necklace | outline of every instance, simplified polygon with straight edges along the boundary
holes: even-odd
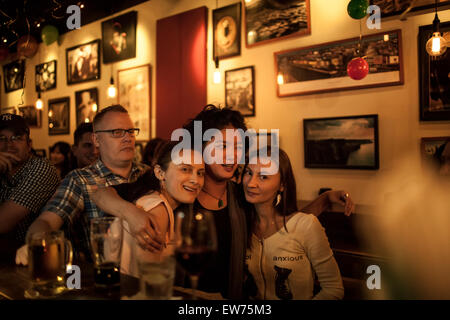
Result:
[[[204,192],[215,199],[218,200],[218,208],[221,208],[223,205],[223,200],[221,199],[225,193],[227,189],[225,188],[223,193],[222,194],[220,198],[219,196],[219,198],[213,195],[204,189],[201,190]]]

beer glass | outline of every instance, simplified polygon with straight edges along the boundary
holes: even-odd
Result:
[[[103,217],[101,218],[92,218],[90,224],[90,241],[94,264],[94,281],[96,286],[106,288],[111,287],[120,286],[120,264],[123,233],[122,222],[120,218],[114,217]]]
[[[32,287],[25,291],[25,297],[30,299],[47,298],[54,297],[64,292],[67,288],[65,282],[66,269],[67,265],[71,265],[73,255],[71,243],[65,239],[63,231],[54,231],[52,232],[40,232],[30,235],[27,240],[28,250],[29,272],[32,283]]]

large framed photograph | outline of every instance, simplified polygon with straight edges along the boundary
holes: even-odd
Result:
[[[108,63],[115,62],[136,57],[136,37],[137,15],[137,11],[132,11],[109,20],[102,22],[102,36],[103,58],[103,63]]]
[[[41,124],[42,110],[40,110],[36,109],[34,105],[29,105],[31,106],[19,106],[18,109],[18,114],[23,117],[29,127],[33,128],[40,128]]]
[[[427,137],[421,139],[421,151],[422,165],[425,167],[439,167],[441,160],[439,154],[442,154],[444,150],[443,150],[446,144],[450,144],[450,136],[445,137]]]
[[[25,60],[17,60],[3,66],[4,84],[5,90],[5,94],[16,90],[22,89],[24,86],[25,64]]]
[[[380,7],[381,13],[381,19],[391,17],[402,16],[403,14],[410,15],[416,15],[428,13],[435,11],[435,0],[414,0],[416,1],[408,0],[370,0],[370,5],[376,5]],[[450,1],[446,0],[438,0],[438,10],[443,10],[450,9]]]
[[[100,40],[96,40],[66,49],[67,84],[72,84],[101,79],[100,78]]]
[[[225,71],[225,98],[226,106],[236,110],[240,111],[243,116],[255,116],[255,100],[254,67],[251,66]]]
[[[369,169],[374,170],[379,168],[378,126],[378,115],[362,115],[355,116],[328,118],[304,119],[303,123],[304,133],[304,146],[305,168],[362,169]]]
[[[429,56],[425,48],[428,40],[431,36],[433,31],[432,25],[419,27],[418,45],[419,53],[419,73],[420,107],[420,121],[439,121],[450,120],[450,49],[447,49],[445,53],[439,57],[433,58]],[[440,31],[448,43],[450,43],[450,22],[440,24]]]
[[[99,106],[98,97],[98,88],[92,88],[75,92],[76,117],[76,126],[77,126],[84,122],[93,122],[93,120],[98,111],[98,104]]]
[[[230,57],[240,55],[241,51],[241,3],[237,3],[228,6],[213,10],[213,59],[217,57],[221,59]]]
[[[70,134],[70,97],[65,97],[63,98],[53,99],[48,101],[48,120],[49,132],[48,130],[49,135],[53,135]]]
[[[369,73],[363,80],[352,80],[347,73],[347,65],[353,58],[358,57],[359,38],[354,38],[312,46],[288,50],[274,53],[277,82],[277,95],[280,97],[328,92],[386,86],[403,84],[403,71],[401,37],[401,30],[396,30],[363,37],[361,43],[361,51],[369,65]]]
[[[138,138],[137,136],[138,141],[146,141],[150,140],[151,132],[151,124],[150,120],[151,116],[151,68],[149,64],[122,70],[118,70],[118,103],[127,109],[135,127],[141,129]]]
[[[288,1],[266,0],[259,0],[245,1],[243,0],[245,28],[246,42],[246,46],[249,47],[274,41],[298,36],[311,35],[310,0],[294,0]]]
[[[41,92],[56,88],[57,78],[57,63],[56,59],[51,61],[47,62],[37,65],[35,69],[35,83],[37,92]]]

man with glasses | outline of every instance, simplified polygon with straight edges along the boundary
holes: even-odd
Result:
[[[90,260],[89,223],[92,218],[105,216],[103,212],[96,207],[90,196],[93,190],[102,187],[128,182],[133,182],[149,168],[145,165],[133,163],[136,136],[140,130],[134,127],[126,109],[119,105],[114,105],[101,110],[95,117],[93,123],[94,134],[93,139],[94,144],[99,150],[99,159],[89,166],[74,170],[67,175],[52,198],[43,209],[41,214],[31,226],[28,232],[30,234],[43,231],[57,230],[63,227],[66,232],[66,236],[71,240],[78,259],[82,260]],[[27,260],[25,246],[17,252],[16,262],[25,264]]]
[[[24,119],[20,116],[12,114],[2,114],[0,118],[0,259],[7,260],[12,260],[16,249],[24,243],[27,230],[30,225],[37,216],[42,206],[50,199],[57,187],[59,182],[55,167],[50,164],[46,159],[34,156],[31,151],[30,131]]]

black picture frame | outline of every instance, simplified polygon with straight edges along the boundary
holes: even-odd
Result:
[[[62,97],[64,98],[52,99],[48,101],[48,135],[55,135],[70,134],[70,97]]]
[[[217,58],[222,59],[241,55],[241,3],[240,2],[231,5],[212,10],[213,18],[213,59]]]
[[[56,59],[51,61],[36,65],[35,70],[35,80],[36,92],[43,92],[48,90],[55,89],[57,84],[57,63]]]
[[[100,79],[100,71],[101,67],[100,54],[100,40],[98,39],[90,42],[79,45],[66,49],[66,65],[67,83],[68,85]]]
[[[226,106],[239,111],[245,117],[251,117],[255,116],[255,93],[254,66],[242,67],[225,71],[225,102]]]
[[[19,106],[18,109],[18,114],[23,117],[25,121],[30,128],[41,128],[42,110],[38,110],[34,105],[30,105],[28,106]]]
[[[25,68],[25,59],[20,59],[22,60],[17,60],[7,64],[3,66],[4,83],[5,93],[8,93],[16,90],[23,89],[24,82]]]
[[[103,59],[103,63],[110,63],[132,58],[136,58],[136,37],[137,15],[137,11],[132,11],[106,21],[102,22],[102,39]]]
[[[98,112],[99,101],[98,97],[99,97],[97,88],[92,88],[88,89],[82,90],[75,92],[75,99],[76,121],[77,128],[81,123],[86,122],[93,122],[94,117]],[[88,119],[90,121],[85,121]]]
[[[406,15],[408,16],[424,14],[432,12],[435,10],[435,0],[428,0],[428,3],[424,3],[424,1],[421,1],[422,5],[416,5],[412,8],[410,10],[408,9],[412,1],[386,0],[370,0],[369,3],[371,5],[376,5],[380,7],[382,19],[387,18],[393,18],[403,15],[407,9]],[[438,0],[438,10],[444,10],[450,8],[450,1]]]
[[[448,76],[450,73],[450,51],[449,47],[441,57],[434,58],[429,56],[425,48],[428,40],[432,36],[433,29],[433,25],[428,25],[419,27],[418,41],[419,73],[420,108],[419,112],[421,121],[446,121],[450,120],[450,80]],[[440,31],[449,42],[450,40],[450,22],[440,23]]]
[[[349,169],[356,169],[375,170],[379,169],[378,115],[374,114],[370,115],[363,115],[340,117],[303,119],[304,146],[304,154],[305,168]]]

